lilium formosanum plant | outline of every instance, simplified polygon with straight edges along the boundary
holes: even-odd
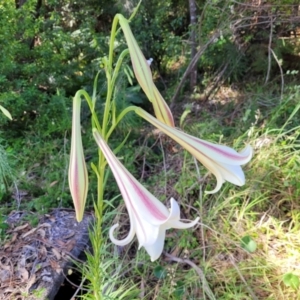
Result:
[[[130,55],[135,76],[139,84],[150,101],[153,105],[154,112],[157,118],[162,122],[174,128],[174,121],[173,116],[169,107],[159,92],[155,85],[153,81],[152,74],[149,64],[143,54],[137,43],[131,30],[127,19],[120,14],[115,15],[119,20],[120,25],[123,31],[128,47]]]
[[[71,143],[71,148],[69,168],[69,184],[70,190],[74,204],[76,214],[76,218],[79,223],[82,220],[84,212],[88,189],[88,176],[83,149],[82,143],[81,132],[80,115],[81,99],[77,93],[73,100],[72,132]]]
[[[217,184],[214,190],[207,192],[208,193],[215,193],[220,190],[222,184],[226,181],[230,182],[236,185],[241,186],[245,184],[245,177],[241,166],[249,162],[252,157],[252,148],[249,144],[239,153],[233,149],[227,146],[214,144],[200,139],[185,133],[175,128],[169,126],[161,122],[141,108],[136,108],[135,112],[150,123],[169,136],[189,152],[207,168],[210,172],[214,174],[217,180]]]
[[[128,236],[121,240],[117,240],[114,236],[114,231],[118,224],[112,226],[109,233],[111,241],[117,245],[124,246],[131,242],[136,233],[139,243],[139,248],[144,247],[150,256],[152,261],[156,260],[162,254],[164,243],[166,230],[172,228],[184,229],[192,227],[197,224],[199,217],[193,221],[188,223],[184,223],[180,221],[180,211],[178,203],[171,197],[171,207],[169,211],[163,203],[162,203],[141,184],[137,181],[121,163],[114,154],[96,129],[93,132],[95,140],[102,151],[114,175],[126,205],[128,211],[130,222],[130,230]]]

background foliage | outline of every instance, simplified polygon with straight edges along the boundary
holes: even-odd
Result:
[[[177,122],[184,111],[189,111],[182,125],[186,131],[215,142],[219,141],[240,147],[246,141],[252,143],[261,159],[253,162],[252,171],[248,171],[250,185],[244,190],[234,191],[227,187],[218,198],[199,198],[203,188],[211,188],[207,180],[199,181],[197,168],[192,160],[185,154],[179,159],[178,150],[170,141],[162,141],[148,129],[142,129],[143,122],[130,115],[120,125],[111,143],[118,145],[130,130],[131,134],[126,146],[119,154],[131,172],[164,201],[173,195],[183,199],[202,213],[206,225],[216,231],[224,227],[223,235],[212,235],[211,244],[206,244],[203,232],[194,235],[180,232],[178,250],[171,240],[166,246],[166,250],[191,251],[192,258],[208,272],[217,299],[250,299],[246,280],[251,287],[266,286],[265,291],[257,289],[259,299],[294,299],[294,289],[284,290],[291,285],[288,280],[294,269],[287,267],[279,272],[273,263],[268,264],[267,246],[261,242],[257,255],[247,256],[239,248],[248,249],[246,244],[231,250],[227,237],[232,243],[240,244],[241,239],[253,244],[249,234],[258,240],[276,235],[285,251],[297,251],[290,245],[285,233],[297,244],[295,229],[299,228],[299,155],[299,125],[300,13],[298,0],[272,0],[267,2],[251,0],[195,0],[197,11],[197,26],[190,26],[189,0],[148,0],[142,2],[139,11],[131,23],[132,30],[146,58],[153,58],[152,70],[158,87],[169,103],[191,59],[191,32],[196,31],[196,50],[201,51],[212,37],[217,36],[200,57],[197,63],[197,84],[191,91],[187,77],[173,106],[173,111]],[[97,112],[101,114],[106,94],[106,80],[103,70],[102,58],[107,55],[110,30],[114,15],[121,12],[128,18],[139,1],[103,0],[72,1],[68,0],[8,0],[0,2],[0,104],[11,112],[13,122],[0,113],[0,234],[6,215],[14,209],[30,210],[42,214],[55,207],[72,207],[68,189],[67,174],[70,142],[72,98],[77,90],[83,88],[91,92],[95,76],[99,70]],[[134,258],[128,249],[127,257],[113,262],[114,266],[130,267],[130,275],[134,283],[145,286],[145,299],[179,299],[196,289],[195,300],[204,295],[193,268],[187,270],[176,265],[172,272],[169,262],[164,261],[154,266],[145,263],[142,271],[138,263],[134,268],[131,264]],[[132,103],[151,111],[151,107],[135,81],[132,86],[128,80],[129,59],[121,71],[115,95],[120,109]],[[90,128],[88,108],[83,107],[82,117],[83,133],[87,161],[92,162],[97,151],[87,132]],[[114,199],[112,204],[121,211],[117,188],[114,182],[107,191],[106,199]],[[236,265],[241,262],[242,277],[230,263],[230,255],[237,252],[244,258],[235,260]],[[119,54],[125,47],[123,35],[119,33],[115,45],[115,53]],[[270,211],[270,227],[260,224],[258,216]],[[95,181],[91,180],[88,209],[93,210],[92,200],[95,195]],[[243,271],[249,269],[259,266],[250,279]],[[190,208],[185,207],[186,216],[194,218]],[[145,261],[144,254],[139,254],[137,261]],[[199,244],[209,248],[208,252],[199,248]],[[221,266],[219,270],[213,261],[218,261]],[[156,286],[160,287],[155,296],[153,291]],[[164,173],[160,170],[164,160]],[[273,147],[264,148],[272,142]],[[233,278],[234,282],[228,282],[228,278]],[[276,233],[269,233],[272,227]],[[133,288],[135,296],[139,293]],[[271,294],[274,289],[279,293]]]

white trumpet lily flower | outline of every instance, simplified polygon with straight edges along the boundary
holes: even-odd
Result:
[[[197,224],[199,217],[193,221],[188,223],[184,223],[180,221],[180,211],[178,203],[171,197],[171,206],[170,210],[162,203],[141,184],[134,178],[115,156],[98,131],[94,128],[93,132],[95,140],[102,151],[111,169],[119,187],[127,208],[130,220],[130,230],[127,237],[121,240],[117,240],[114,236],[114,229],[120,225],[118,223],[112,226],[109,233],[111,241],[117,245],[124,246],[131,242],[136,234],[139,242],[139,249],[143,246],[150,256],[152,261],[158,259],[163,250],[166,230],[171,228],[184,229],[192,227]]]
[[[214,174],[217,180],[217,184],[214,190],[207,192],[208,193],[215,193],[219,191],[225,181],[227,181],[236,185],[241,186],[245,184],[245,177],[241,166],[249,162],[252,157],[252,148],[249,144],[239,153],[233,149],[227,146],[214,144],[200,139],[185,133],[175,128],[168,126],[140,108],[136,108],[135,112],[150,123],[169,136],[189,152],[207,168],[210,172]]]

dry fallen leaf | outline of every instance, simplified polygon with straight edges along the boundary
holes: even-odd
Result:
[[[14,233],[10,242],[11,242],[12,245],[16,240],[18,236],[18,233]]]
[[[4,244],[3,248],[6,250],[7,248],[12,247],[13,242],[12,244],[11,241],[8,241],[8,242]],[[17,236],[19,235],[17,234],[16,234]]]
[[[40,261],[42,261],[47,258],[47,250],[45,246],[43,245],[41,245],[39,251],[40,257]]]
[[[18,268],[18,277],[20,278],[21,282],[26,282],[28,280],[29,276],[29,275],[28,271],[24,268]]]
[[[29,225],[29,223],[26,223],[26,224],[16,227],[13,231],[15,232],[21,230],[22,230],[28,227]]]
[[[56,240],[56,244],[61,247],[65,247],[68,242],[67,243],[59,239],[60,240]]]
[[[50,228],[51,226],[51,224],[47,223],[43,223],[38,226],[40,228],[42,227],[46,227]]]
[[[75,247],[76,241],[74,240],[69,240],[66,244],[66,248],[67,252],[71,252],[71,250]]]
[[[72,232],[68,235],[64,236],[65,239],[68,239],[74,236],[75,234],[74,230],[73,232]]]
[[[61,256],[58,250],[54,248],[52,248],[52,251],[55,256],[57,259],[58,260],[62,259],[61,258]]]
[[[45,230],[41,229],[38,229],[37,232],[42,239],[44,239],[45,238],[46,234]]]
[[[34,228],[29,231],[23,234],[21,237],[24,238],[33,233],[38,229],[36,228]]]
[[[50,260],[50,264],[53,270],[55,270],[58,274],[60,272],[61,268],[58,262],[53,260]]]

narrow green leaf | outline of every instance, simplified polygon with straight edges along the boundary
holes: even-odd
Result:
[[[127,77],[127,79],[131,86],[133,85],[132,77],[133,79],[134,77],[132,75],[132,71],[128,65],[125,65],[124,70],[124,72]]]
[[[191,113],[191,108],[189,107],[187,107],[183,113],[180,118],[180,127],[182,127],[184,121],[189,113]]]

